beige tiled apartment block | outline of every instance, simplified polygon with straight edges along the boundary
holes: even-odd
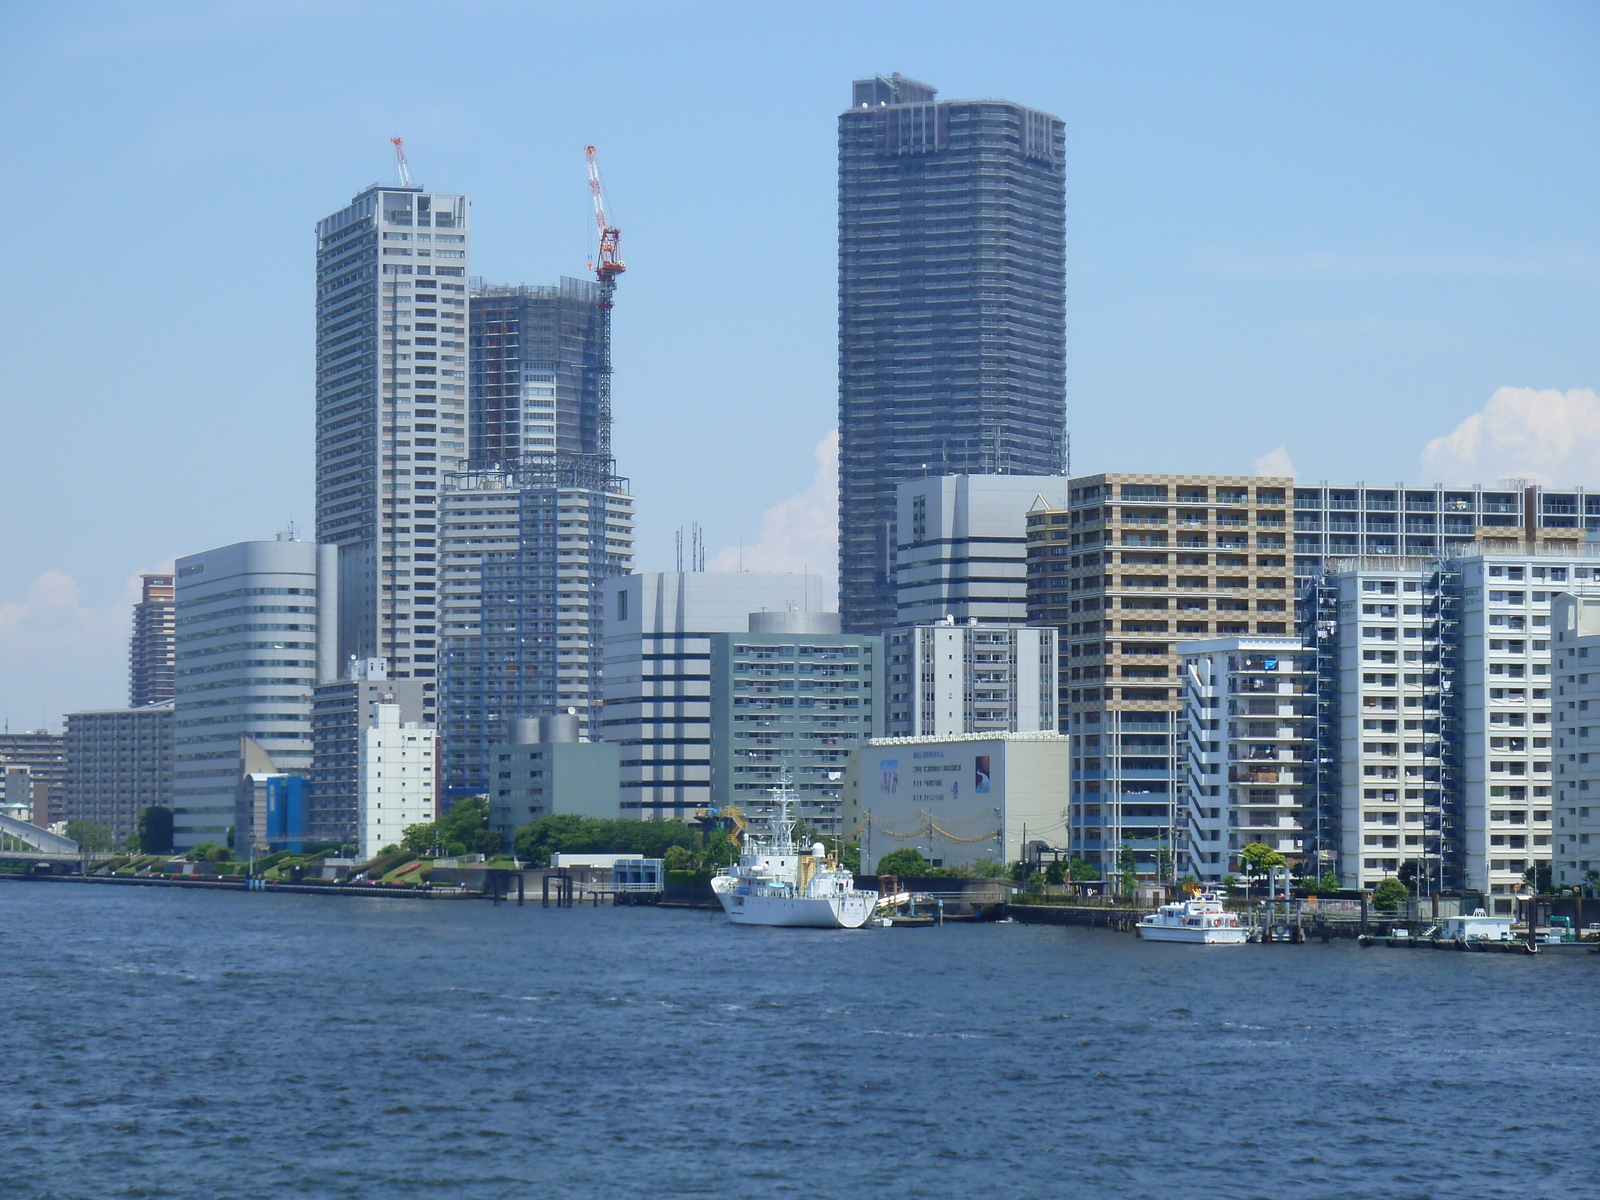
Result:
[[[1061,711],[1108,708],[1168,712],[1178,707],[1178,640],[1235,635],[1288,635],[1294,631],[1294,581],[1290,554],[1293,478],[1109,473],[1071,479],[1068,510],[1036,509],[1028,514],[1028,602],[1030,623],[1054,625],[1061,630]]]
[[[1171,877],[1178,851],[1175,829],[1179,785],[1176,715],[1182,707],[1178,642],[1228,636],[1285,636],[1294,633],[1292,478],[1108,473],[1070,479],[1068,509],[1035,508],[1028,513],[1028,603],[1030,623],[1059,628],[1059,730],[1072,736],[1072,799],[1059,830],[1040,831],[1046,840],[1113,873],[1123,852],[1132,852],[1138,874]]]

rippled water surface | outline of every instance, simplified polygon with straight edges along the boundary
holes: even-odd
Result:
[[[1600,1163],[1591,1115],[1600,1023],[1600,955],[1519,957],[1332,946],[1211,948],[1148,945],[1112,932],[1009,925],[839,933],[730,927],[719,915],[648,909],[575,909],[0,882],[6,1041],[0,1084],[4,1194],[14,1197],[444,1196],[1299,1197],[1577,1197],[1600,1193]]]

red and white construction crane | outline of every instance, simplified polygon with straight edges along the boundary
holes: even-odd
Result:
[[[599,244],[596,260],[590,265],[595,272],[600,291],[598,306],[600,317],[599,429],[598,452],[603,459],[610,459],[611,393],[611,318],[617,279],[627,269],[618,256],[621,229],[607,224],[603,191],[595,147],[590,145],[585,148],[590,189],[592,194]]]
[[[399,137],[394,137],[390,139],[395,149],[396,163],[400,186],[409,188],[413,185],[403,147],[403,139]]]

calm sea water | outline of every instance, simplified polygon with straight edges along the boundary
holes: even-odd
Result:
[[[1111,932],[1011,925],[839,933],[730,927],[719,915],[645,909],[576,909],[0,883],[6,1039],[0,1074],[0,1192],[11,1197],[455,1196],[1296,1197],[1579,1197],[1600,1193],[1592,1098],[1600,1039],[1600,956],[1537,958],[1359,949],[1352,944],[1205,949],[1151,945]]]

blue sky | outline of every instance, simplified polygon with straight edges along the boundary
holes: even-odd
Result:
[[[1595,336],[1600,273],[1595,197],[1600,194],[1600,9],[1591,4],[857,4],[35,3],[0,9],[0,153],[12,197],[0,316],[5,552],[0,558],[0,712],[14,727],[57,724],[62,710],[124,703],[130,579],[179,555],[312,520],[312,225],[367,183],[392,178],[389,136],[403,135],[419,180],[474,197],[474,271],[496,282],[545,282],[584,270],[591,236],[581,147],[598,143],[627,261],[616,320],[616,454],[639,499],[641,569],[671,568],[674,529],[699,521],[712,551],[745,544],[748,564],[816,566],[829,555],[826,439],[835,426],[835,120],[855,76],[898,70],[937,85],[944,97],[1003,96],[1060,114],[1068,129],[1068,397],[1075,470],[1242,471],[1289,460],[1302,477],[1374,481],[1515,473],[1600,484],[1600,343]]]

